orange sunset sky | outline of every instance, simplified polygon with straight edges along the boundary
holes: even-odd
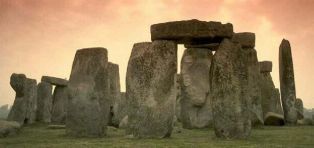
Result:
[[[75,53],[77,49],[88,47],[106,47],[109,52],[109,60],[120,65],[121,90],[125,92],[125,79],[127,64],[133,44],[137,42],[150,41],[150,24],[179,20],[194,19],[209,21],[220,21],[224,23],[233,23],[235,32],[256,32],[256,46],[259,60],[271,60],[274,64],[272,74],[276,87],[279,87],[278,53],[279,44],[284,37],[291,42],[294,63],[297,97],[302,98],[306,108],[314,108],[314,63],[314,0],[308,0],[183,0],[0,0],[0,104],[13,104],[15,93],[9,84],[10,74],[15,73],[24,73],[30,78],[35,78],[39,82],[42,75],[47,75],[68,78]],[[184,50],[183,46],[179,46],[179,62]]]

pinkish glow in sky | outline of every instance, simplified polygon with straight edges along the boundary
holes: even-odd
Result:
[[[8,83],[11,73],[24,73],[30,78],[34,78],[39,81],[42,75],[50,75],[68,79],[76,49],[88,47],[106,47],[109,52],[109,60],[120,65],[121,90],[125,90],[125,77],[127,64],[133,44],[137,42],[150,41],[150,24],[187,19],[196,19],[208,21],[220,21],[224,23],[231,22],[234,26],[235,32],[256,32],[256,46],[259,60],[272,60],[274,64],[272,75],[277,88],[279,85],[278,62],[278,50],[280,42],[284,37],[291,42],[295,71],[297,97],[302,98],[305,106],[309,108],[314,108],[314,91],[312,86],[314,82],[314,54],[313,50],[314,24],[314,1],[307,0],[199,0],[148,0],[0,0],[0,104],[13,104],[15,93]],[[183,49],[181,45],[178,56],[182,55]]]

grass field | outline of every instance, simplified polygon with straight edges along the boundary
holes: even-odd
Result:
[[[105,147],[103,148],[112,147],[134,147],[136,148],[141,147],[145,148],[172,147],[186,147],[190,148],[207,147],[227,147],[225,148],[242,147],[246,148],[257,147],[269,148],[276,147],[281,148],[298,147],[303,148],[305,147],[314,148],[314,126],[302,126],[268,127],[261,128],[252,130],[251,137],[245,140],[224,140],[216,138],[212,129],[192,130],[180,129],[181,133],[179,133],[177,128],[173,133],[172,137],[167,139],[133,139],[127,138],[124,134],[124,130],[119,129],[109,128],[107,137],[99,138],[74,138],[65,136],[65,129],[47,129],[47,125],[32,125],[23,128],[19,135],[8,137],[0,140],[0,148],[20,147],[31,148],[41,147],[64,148],[74,148]]]

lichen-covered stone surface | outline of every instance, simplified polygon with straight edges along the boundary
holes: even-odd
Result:
[[[297,110],[295,106],[296,96],[295,86],[294,73],[293,62],[290,44],[288,40],[283,39],[280,45],[279,50],[279,64],[280,84],[280,88],[282,103],[284,114],[285,119],[286,123],[291,124],[296,124],[297,120]]]
[[[177,67],[177,45],[171,41],[153,41],[155,42],[138,43],[134,45],[132,51],[128,64],[126,82],[126,89],[127,101],[129,106],[128,119],[128,125],[127,134],[129,134],[139,138],[162,138],[170,136],[173,128],[173,122],[175,114],[176,94],[175,86]]]
[[[231,38],[233,34],[233,28],[232,24],[228,23],[229,24],[223,24],[220,22],[210,22],[195,20],[186,20],[184,21],[178,21],[155,24],[151,26],[151,37],[152,41],[159,40],[172,40],[178,42],[176,43],[191,44],[200,44],[217,42],[218,44],[224,38]]]
[[[85,48],[77,51],[75,57],[72,68],[72,70],[68,86],[69,96],[66,125],[66,134],[71,136],[80,137],[100,137],[106,135],[106,126],[108,122],[108,117],[110,109],[109,89],[108,76],[108,54],[106,48]]]
[[[190,48],[185,50],[181,62],[181,101],[180,99],[181,107],[181,116],[180,120],[182,123],[184,128],[192,129],[193,128],[204,128],[209,127],[212,123],[211,105],[209,96],[209,92],[210,88],[209,87],[210,77],[209,73],[213,54],[212,54],[211,50],[204,48]]]
[[[211,82],[210,90],[214,127],[215,133],[217,137],[230,139],[247,138],[250,134],[251,129],[250,110],[250,98],[247,87],[248,83],[248,72],[247,68],[245,64],[245,54],[242,53],[242,49],[240,44],[234,44],[230,39],[225,39],[221,44],[219,48],[214,55],[210,72]]]
[[[41,122],[50,123],[51,121],[52,105],[53,101],[52,94],[52,89],[53,89],[51,84],[46,82],[40,82],[38,85],[38,103],[37,112],[37,121]]]
[[[25,124],[29,124],[34,123],[36,119],[37,101],[37,84],[36,80],[31,79],[27,78],[24,74],[12,74],[10,80],[10,84],[16,93],[15,99],[12,107],[8,115],[8,120],[11,121],[15,121],[22,125]]]
[[[123,117],[117,118],[115,118],[115,116],[119,116],[119,106],[121,102],[120,82],[119,69],[119,65],[109,62],[108,67],[108,74],[109,82],[110,96],[111,104],[110,109],[111,107],[111,113],[109,116],[109,125],[118,126],[120,121]]]
[[[65,124],[66,120],[67,109],[68,97],[68,91],[66,86],[56,86],[53,94],[53,98],[52,113],[51,122],[57,124]]]

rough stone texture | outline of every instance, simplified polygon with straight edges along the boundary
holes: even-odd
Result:
[[[37,93],[38,97],[37,112],[37,121],[41,122],[50,123],[51,121],[52,103],[52,86],[50,83],[44,82],[40,82],[38,85],[38,89]]]
[[[235,33],[233,36],[232,41],[235,43],[237,43],[241,44],[242,48],[254,48],[255,46],[255,34],[250,32],[243,32],[239,33]]]
[[[297,116],[298,120],[300,120],[304,118],[304,112],[303,101],[299,98],[297,98],[295,104],[295,106],[297,110],[297,114],[298,118]]]
[[[176,92],[175,83],[176,79],[175,77],[177,69],[177,45],[171,41],[155,41],[151,43],[138,43],[133,46],[132,52],[128,64],[126,82],[126,91],[129,108],[128,119],[128,125],[127,134],[133,135],[135,137],[144,138],[160,138],[169,137],[173,129],[173,122],[175,114],[176,96]]]
[[[219,47],[220,44],[218,43],[211,43],[207,44],[186,44],[184,45],[186,49],[187,48],[204,48],[209,49],[213,51],[216,51]]]
[[[128,116],[126,115],[127,116],[123,117],[119,124],[119,128],[124,129],[126,129],[128,126]]]
[[[176,92],[177,92],[176,99],[176,108],[175,106],[176,112],[176,117],[177,121],[181,121],[181,83],[180,85],[181,81],[181,74],[177,74],[176,77],[176,89],[177,87]]]
[[[265,114],[264,119],[264,123],[265,125],[280,126],[284,125],[285,123],[283,115],[272,112],[269,112]]]
[[[295,107],[296,94],[295,89],[294,71],[293,64],[291,49],[290,44],[288,40],[283,39],[279,48],[279,64],[280,84],[280,88],[282,103],[284,114],[285,119],[286,123],[291,124],[296,124],[297,120],[297,111]]]
[[[272,72],[272,62],[270,61],[261,61],[263,62],[259,62],[260,70],[261,73],[270,72]]]
[[[210,88],[209,89],[210,81],[209,72],[211,64],[212,57],[213,55],[211,51],[205,48],[190,48],[185,50],[181,62],[181,109],[181,121],[184,128],[192,129],[193,128],[204,128],[209,127],[212,123],[212,119],[210,98],[208,97]]]
[[[279,89],[276,89],[271,76],[270,72],[262,72],[261,75],[260,81],[260,85],[262,97],[262,107],[264,118],[268,112],[272,112],[281,115],[283,115],[283,112],[280,99],[280,94]]]
[[[233,34],[233,28],[232,24],[228,23],[229,24],[223,24],[219,22],[210,22],[195,20],[187,20],[183,21],[167,22],[165,23],[155,24],[151,26],[151,37],[152,41],[159,40],[172,40],[178,42],[176,43],[191,44],[203,44],[216,42],[218,43],[224,38],[231,38]]]
[[[125,92],[121,92],[120,97],[118,101],[116,101],[114,108],[114,115],[113,122],[114,124],[118,124],[119,125],[124,117],[128,114],[128,105],[127,103],[126,96]]]
[[[11,121],[6,121],[0,120],[0,138],[4,138],[4,137],[16,135],[19,131],[21,127],[21,124],[17,123],[19,122]]]
[[[68,97],[68,91],[66,86],[56,86],[53,94],[53,98],[52,113],[51,122],[57,124],[65,124],[66,120],[67,109]]]
[[[260,74],[260,70],[256,50],[254,49],[255,43],[255,34],[253,33],[245,32],[243,33],[235,33],[232,39],[232,42],[236,44],[240,44],[242,48],[241,55],[243,67],[244,76],[243,77],[243,84],[242,82],[245,91],[247,91],[249,98],[250,103],[249,101],[250,106],[249,109],[251,113],[250,116],[251,121],[253,126],[259,125],[263,125],[264,124],[262,106],[262,98],[261,89],[259,84]]]
[[[46,82],[52,84],[52,85],[61,86],[67,86],[68,82],[67,80],[59,78],[47,76],[43,76],[41,79],[42,82]]]
[[[10,121],[15,121],[21,124],[21,125],[34,123],[36,119],[37,99],[37,84],[36,80],[25,78],[27,77],[23,74],[12,74],[10,79],[10,83],[11,87],[15,90],[16,94],[16,96],[14,102],[7,119]]]
[[[119,116],[119,106],[122,100],[121,101],[120,82],[119,69],[119,65],[109,62],[108,65],[108,76],[109,80],[110,98],[111,104],[110,106],[112,115],[111,113],[109,116],[108,122],[109,121],[108,125],[118,126],[122,117],[118,118],[115,118],[115,116]],[[119,120],[116,120],[117,119]]]
[[[66,134],[71,136],[80,137],[100,137],[106,134],[106,126],[108,122],[108,117],[110,109],[109,89],[108,74],[108,56],[106,48],[85,48],[77,51],[75,57],[72,67],[72,70],[68,86],[69,96],[66,125]]]
[[[244,59],[245,54],[242,53],[241,45],[232,43],[229,39],[225,39],[221,44],[219,48],[214,55],[210,72],[211,82],[210,90],[214,128],[216,136],[222,138],[247,138],[250,134],[251,129],[250,110],[249,112],[250,104],[249,106],[250,101],[249,94],[247,89],[248,81],[248,72],[246,65],[241,63],[247,62]]]

